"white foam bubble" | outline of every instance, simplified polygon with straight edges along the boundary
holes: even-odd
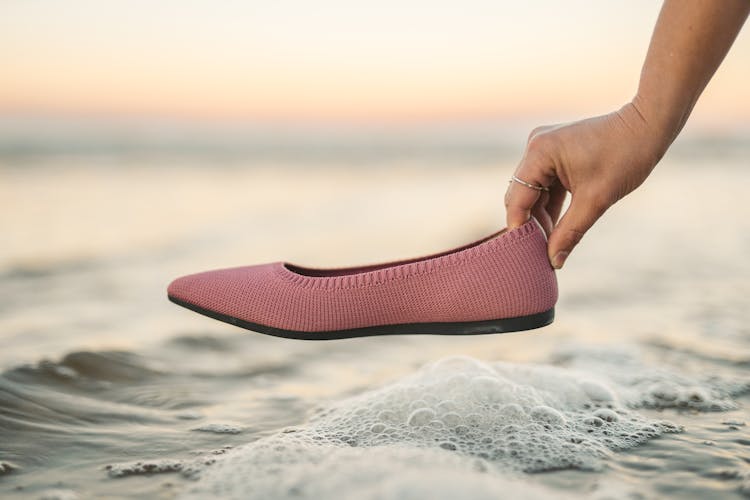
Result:
[[[181,472],[185,464],[182,460],[172,459],[157,459],[155,460],[146,460],[133,462],[112,464],[105,467],[110,477],[117,478],[135,475],[147,475],[163,473]]]
[[[578,345],[573,345],[559,351],[555,358],[569,367],[597,374],[598,378],[618,388],[618,394],[625,404],[633,408],[685,408],[703,411],[724,411],[737,408],[737,404],[733,397],[750,391],[750,382],[732,376],[720,374],[697,363],[695,359],[688,363],[667,363],[662,359],[647,360],[641,349],[631,346],[618,349],[606,348],[594,348]]]
[[[519,482],[512,474],[569,468],[597,470],[613,452],[633,447],[661,434],[680,430],[669,422],[650,419],[628,408],[622,387],[593,372],[581,372],[555,366],[488,363],[466,357],[452,357],[435,362],[393,384],[339,402],[316,413],[306,425],[271,436],[232,451],[207,470],[190,495],[197,497],[216,494],[228,498],[311,498],[332,497],[381,498],[454,498],[467,495],[482,498],[513,491],[516,498],[539,497],[539,491],[528,489],[528,482]]]
[[[202,432],[214,433],[219,434],[238,434],[242,432],[242,427],[234,424],[222,423],[208,423],[201,426],[192,429],[193,431]]]
[[[304,499],[355,498],[359,500],[380,500],[397,498],[401,500],[454,500],[458,498],[470,498],[474,500],[494,500],[498,498],[507,498],[535,500],[549,496],[549,489],[512,477],[488,473],[489,465],[481,459],[472,459],[440,448],[422,449],[398,445],[365,448],[322,444],[298,436],[286,435],[281,439],[265,439],[230,455],[207,471],[194,489],[185,496],[189,498],[256,499]],[[571,497],[557,493],[555,498],[565,499]]]

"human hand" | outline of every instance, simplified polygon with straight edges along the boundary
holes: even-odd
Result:
[[[509,228],[520,226],[533,215],[541,224],[548,236],[548,253],[552,267],[561,268],[569,254],[588,230],[609,207],[639,186],[647,177],[666,150],[672,137],[651,127],[634,100],[613,113],[567,124],[535,128],[530,135],[524,155],[514,175],[529,184],[548,187],[549,191],[536,190],[516,182],[511,182],[506,193],[507,224]],[[563,203],[569,191],[572,197],[570,205],[560,219]]]

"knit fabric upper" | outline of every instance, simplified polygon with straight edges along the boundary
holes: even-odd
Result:
[[[281,262],[217,270],[182,277],[171,283],[168,290],[169,296],[205,309],[245,321],[287,330],[310,332],[331,331],[390,324],[445,322],[468,322],[519,317],[547,311],[555,305],[558,293],[555,274],[548,261],[545,235],[534,219],[517,228],[502,231],[455,249],[419,258],[369,266],[337,269],[312,269]]]

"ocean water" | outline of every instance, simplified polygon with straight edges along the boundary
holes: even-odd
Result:
[[[750,211],[746,200],[750,182],[750,159],[745,148],[723,156],[707,144],[689,145],[667,158],[642,188],[613,208],[587,236],[559,274],[561,296],[554,325],[532,332],[470,337],[404,336],[307,343],[263,336],[201,317],[167,302],[164,288],[173,277],[199,270],[280,260],[311,266],[355,265],[425,254],[473,240],[504,226],[502,198],[514,161],[456,154],[438,165],[420,154],[362,163],[355,157],[331,166],[298,159],[175,159],[151,153],[4,155],[0,171],[0,489],[2,498],[360,498],[369,499],[476,498],[750,498]]]

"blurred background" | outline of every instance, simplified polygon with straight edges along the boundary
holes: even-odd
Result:
[[[541,360],[562,341],[614,345],[629,342],[649,350],[656,343],[696,355],[688,364],[711,372],[696,359],[733,365],[750,359],[747,302],[750,279],[750,212],[744,200],[750,181],[750,37],[746,28],[699,102],[687,126],[650,180],[601,219],[559,275],[561,292],[557,323],[540,333],[467,339],[422,338],[362,339],[337,343],[296,343],[243,332],[177,308],[166,301],[166,285],[176,276],[208,269],[282,260],[308,266],[345,266],[423,255],[471,241],[504,226],[503,193],[532,127],[611,112],[633,96],[660,3],[649,0],[583,1],[306,1],[104,0],[99,1],[5,0],[0,7],[0,359],[1,368],[0,457],[13,471],[5,485],[39,492],[64,480],[75,491],[110,492],[100,469],[109,461],[215,446],[216,433],[190,433],[193,417],[229,425],[238,432],[218,433],[222,444],[237,444],[305,419],[306,410],[320,401],[384,382],[442,354],[466,353],[484,359]],[[698,492],[701,479],[664,476],[672,488]],[[128,494],[153,493],[155,486],[145,479]],[[80,434],[83,422],[96,424],[70,449],[70,436]]]
[[[331,236],[346,238],[362,258],[385,256],[383,247],[369,254],[367,248],[399,233],[386,213],[398,200],[397,219],[415,217],[421,230],[443,238],[465,239],[465,232],[501,225],[505,180],[523,150],[528,131],[535,126],[610,112],[632,97],[660,3],[651,1],[573,2],[395,2],[292,1],[266,2],[143,1],[59,2],[38,0],[4,2],[0,19],[0,43],[3,53],[0,93],[0,166],[4,178],[0,267],[31,266],[152,249],[176,238],[204,238],[220,224],[240,234],[253,233],[277,255],[295,250],[273,232],[258,233],[257,224],[274,227],[287,238],[315,224],[316,247],[338,263],[340,245],[329,243]],[[747,153],[750,124],[750,37],[744,32],[708,88],[668,160]],[[445,200],[435,186],[459,187],[478,193],[467,198],[482,212],[469,215],[462,199]],[[404,253],[430,246],[430,234],[386,247],[385,252]],[[401,177],[418,169],[418,188]],[[313,215],[314,207],[324,200],[332,211]],[[295,213],[279,224],[269,222],[282,212]],[[257,203],[259,208],[241,213],[242,204]],[[292,204],[303,201],[304,211],[294,212]],[[293,176],[297,183],[281,182],[282,176]]]
[[[0,266],[24,265],[124,252],[141,245],[154,245],[180,225],[183,237],[206,235],[209,216],[226,225],[237,209],[218,215],[219,205],[251,201],[262,194],[275,204],[249,214],[234,229],[243,234],[303,195],[309,208],[319,200],[340,201],[344,213],[372,207],[367,224],[384,224],[389,200],[366,195],[348,203],[337,190],[347,180],[386,197],[410,191],[400,176],[417,166],[425,183],[452,185],[457,181],[475,189],[485,186],[483,167],[497,171],[495,194],[476,203],[490,213],[444,221],[423,219],[441,207],[464,210],[436,195],[399,201],[401,215],[422,211],[422,230],[460,235],[463,227],[499,225],[507,172],[520,157],[528,131],[536,125],[577,119],[614,110],[632,96],[660,3],[651,1],[592,3],[539,1],[519,4],[506,2],[299,2],[209,2],[195,1],[66,3],[37,0],[5,2],[0,27],[3,60],[0,93],[0,165],[3,170],[3,231],[6,241],[0,252]],[[694,157],[697,148],[710,154],[746,153],[750,122],[750,37],[743,33],[698,105],[673,154]],[[318,183],[260,187],[254,178],[261,173],[300,176]],[[352,238],[362,219],[347,223],[343,214],[314,217],[316,225],[348,224],[331,231]],[[199,189],[222,193],[222,177],[243,194],[227,191],[215,198],[196,192],[180,192],[192,177]],[[300,217],[286,222],[283,233],[295,234]],[[390,230],[373,228],[370,239],[385,238]],[[289,246],[277,242],[274,254]],[[413,250],[407,241],[397,252]]]

